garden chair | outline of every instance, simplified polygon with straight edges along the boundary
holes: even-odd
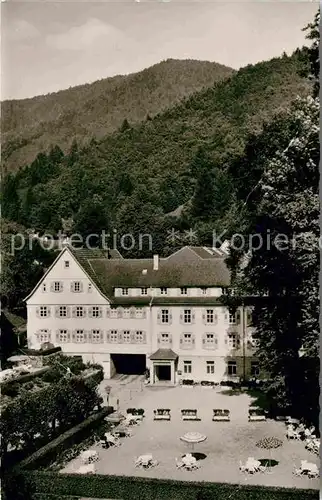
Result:
[[[154,411],[154,420],[163,420],[170,421],[171,419],[170,409],[157,409],[155,410]]]

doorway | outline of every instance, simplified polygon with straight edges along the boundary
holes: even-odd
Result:
[[[171,366],[169,365],[156,365],[155,367],[156,371],[156,375],[159,381],[171,381]]]

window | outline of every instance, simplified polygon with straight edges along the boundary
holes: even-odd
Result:
[[[236,314],[229,313],[229,324],[234,325],[236,324]]]
[[[185,309],[184,312],[184,323],[191,323],[192,319],[192,317],[191,310],[189,309]]]
[[[170,334],[165,332],[161,332],[160,335],[160,343],[163,345],[167,345],[171,344],[171,336]]]
[[[193,333],[183,333],[180,342],[184,345],[181,347],[186,348],[191,348],[194,342],[194,338],[192,334]]]
[[[122,288],[121,292],[123,296],[126,295],[128,295],[128,288]]]
[[[228,295],[228,288],[222,288],[222,295]]]
[[[84,330],[76,330],[76,342],[84,342],[85,338],[84,334]]]
[[[116,330],[111,330],[110,335],[110,341],[113,342],[118,342],[118,331]]]
[[[71,290],[74,292],[81,292],[82,288],[81,283],[82,282],[76,281],[74,282],[73,282],[71,286]]]
[[[84,317],[84,310],[83,306],[77,306],[76,309],[76,317]]]
[[[161,287],[160,290],[161,295],[167,295],[167,293],[168,291],[166,287]]]
[[[258,362],[251,362],[251,376],[259,376],[260,373],[259,364]]]
[[[206,348],[213,348],[215,347],[217,343],[217,339],[214,333],[206,333],[204,337],[204,344]]]
[[[51,340],[51,336],[48,330],[46,329],[41,329],[39,333],[39,341],[40,343],[49,342]]]
[[[46,292],[46,283],[43,283],[42,288],[43,292]]]
[[[142,331],[136,331],[135,334],[135,341],[138,343],[144,343],[145,339],[144,336],[144,332]]]
[[[214,361],[207,361],[206,364],[206,370],[207,374],[214,374],[215,372],[215,365]]]
[[[53,291],[56,292],[61,292],[63,288],[63,286],[61,282],[57,281],[56,280],[53,284]]]
[[[99,330],[92,330],[92,341],[95,342],[100,342],[102,337],[101,335],[101,331]]]
[[[88,285],[88,292],[91,292],[92,290],[92,285],[90,282]]]
[[[183,370],[184,374],[191,374],[192,372],[192,362],[190,361],[183,361]]]
[[[161,322],[164,323],[169,323],[169,310],[167,309],[162,309],[161,312]]]
[[[206,312],[206,322],[209,323],[214,323],[214,313],[213,309],[207,309]]]
[[[130,309],[129,307],[125,307],[124,306],[123,311],[122,317],[125,318],[129,318],[130,316]]]
[[[117,318],[118,316],[118,310],[115,308],[111,308],[110,311],[110,317],[113,318]]]
[[[181,295],[187,295],[187,288],[185,287],[181,287],[180,291],[181,293]]]
[[[67,317],[67,307],[65,306],[60,306],[59,309],[59,317]]]
[[[92,309],[92,317],[100,317],[101,315],[101,308],[98,306],[93,306]]]
[[[135,317],[138,318],[142,318],[144,314],[142,313],[144,313],[143,308],[139,307],[136,307],[135,310]]]
[[[147,287],[143,287],[142,289],[141,287],[141,295],[147,295],[148,294],[148,290]]]
[[[67,330],[66,330],[62,329],[64,330],[59,330],[59,332],[58,337],[60,342],[67,342],[68,339],[67,334]]]
[[[239,343],[238,340],[238,335],[236,334],[228,334],[228,345],[231,349],[235,349],[237,348]]]
[[[69,263],[70,265],[69,261],[64,261],[64,266],[65,268],[69,268]]]
[[[123,341],[126,343],[130,343],[131,341],[131,335],[129,330],[124,330],[123,333]]]
[[[228,364],[228,375],[232,375],[233,376],[237,374],[237,366],[236,361],[229,361]]]
[[[201,291],[202,295],[206,295],[207,293],[207,289],[208,291],[207,287],[201,287]]]
[[[48,317],[49,315],[49,308],[46,306],[40,306],[40,317]]]

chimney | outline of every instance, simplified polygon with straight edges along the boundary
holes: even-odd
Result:
[[[158,255],[154,255],[153,258],[153,270],[156,271],[159,269],[159,257]]]

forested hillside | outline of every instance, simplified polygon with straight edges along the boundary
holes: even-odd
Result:
[[[122,125],[123,120],[127,119],[131,123],[136,123],[168,108],[184,97],[194,92],[208,87],[232,74],[232,69],[216,63],[191,60],[175,60],[169,59],[137,73],[100,80],[91,84],[82,85],[55,93],[22,100],[5,101],[2,105],[2,159],[8,170],[15,170],[20,166],[32,161],[40,151],[46,151],[53,144],[58,144],[66,153],[74,136],[80,143],[87,143],[92,137],[101,138],[112,132]]]
[[[264,123],[268,122],[278,113],[289,108],[291,102],[297,95],[306,96],[311,88],[308,80],[298,76],[302,64],[298,51],[291,57],[286,56],[243,68],[228,79],[191,96],[169,110],[135,126],[125,123],[121,130],[99,141],[93,139],[88,147],[80,149],[75,141],[68,156],[56,146],[48,155],[40,154],[30,166],[19,171],[16,176],[8,176],[3,182],[3,212],[5,217],[40,231],[55,232],[62,228],[62,218],[72,217],[74,223],[73,230],[85,235],[103,230],[117,230],[118,234],[130,233],[149,233],[154,235],[154,251],[166,252],[165,234],[170,227],[174,226],[181,230],[198,227],[198,239],[205,244],[210,243],[211,229],[223,230],[228,226],[234,201],[236,178],[231,178],[231,165],[243,157],[246,142],[253,143]],[[163,216],[183,204],[187,207],[179,220]],[[129,255],[146,255],[148,250],[135,248]],[[252,177],[247,180],[252,184]]]

